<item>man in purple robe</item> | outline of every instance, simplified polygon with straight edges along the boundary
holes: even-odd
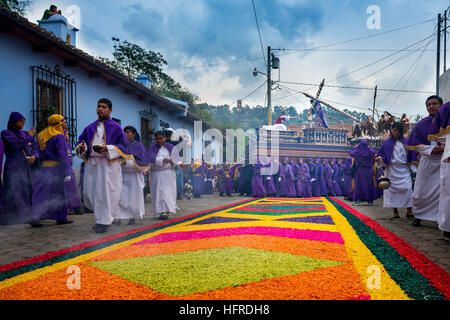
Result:
[[[311,178],[312,194],[313,197],[320,197],[321,192],[320,191],[320,186],[319,182],[317,165],[313,162],[313,159],[309,158],[308,161],[309,174]]]
[[[450,101],[441,106],[438,112],[433,119],[429,135],[428,136],[429,141],[434,141],[445,145],[441,160],[440,175],[440,191],[439,202],[438,223],[438,227],[443,233],[443,239],[450,242],[450,184],[449,186],[450,178]]]
[[[437,221],[439,209],[439,202],[440,186],[436,183],[440,178],[440,171],[442,156],[444,149],[442,145],[437,141],[429,141],[428,136],[431,130],[432,122],[443,103],[443,99],[435,95],[427,98],[425,104],[429,115],[418,122],[414,127],[410,135],[407,146],[411,167],[416,176],[412,200],[413,200],[413,215],[414,213],[413,226],[417,227],[421,225],[421,220]]]
[[[98,119],[86,127],[79,137],[76,149],[77,155],[86,162],[84,171],[83,192],[83,198],[85,206],[94,211],[96,225],[92,228],[98,233],[103,233],[107,231],[108,227],[112,222],[119,204],[122,191],[122,172],[120,160],[122,158],[126,159],[135,157],[126,154],[127,150],[127,138],[123,130],[119,124],[111,119],[112,103],[109,99],[101,98],[97,104],[97,111]]]
[[[324,167],[320,160],[321,159],[316,159],[317,173],[318,180],[319,182],[320,192],[320,196],[327,196],[328,194],[328,192],[326,184],[324,169]]]
[[[32,167],[36,162],[39,157],[39,149],[36,142],[32,137],[35,133],[35,129],[27,131],[22,130],[25,123],[25,118],[19,112],[11,112],[8,124],[8,129],[1,132],[1,137],[4,147],[4,153],[6,158],[3,176],[3,199],[4,209],[3,214],[0,218],[0,224],[19,224],[29,222],[31,218],[32,187],[35,173]]]
[[[261,175],[261,168],[269,167],[270,165],[271,164],[267,164],[263,165],[260,160],[258,156],[257,159],[257,163],[253,165],[252,189],[253,197],[264,197],[266,194],[266,190],[263,183],[263,179]]]
[[[324,179],[326,184],[327,190],[327,195],[331,196],[335,196],[335,194],[333,182],[333,171],[331,166],[327,159],[324,159],[322,163],[324,168]]]
[[[286,156],[283,162],[283,169],[285,172],[285,183],[286,197],[296,197],[297,193],[295,187],[295,178],[291,165],[289,164],[289,160]]]
[[[333,158],[330,165],[332,169],[332,182],[334,194],[336,196],[341,196],[342,194],[342,192],[339,183],[339,174],[340,170],[338,164],[336,163],[336,159]]]
[[[339,184],[339,188],[341,193],[340,196],[344,195],[344,168],[343,159],[338,159],[337,162],[337,168],[338,172],[337,179],[337,183]]]
[[[355,205],[359,205],[360,201],[368,201],[369,205],[373,204],[373,201],[377,199],[379,196],[374,180],[374,171],[373,171],[375,151],[369,147],[367,140],[362,140],[354,149],[350,151],[349,155],[354,158],[354,164],[357,168],[354,180],[354,186],[352,196],[351,198],[355,201]]]
[[[215,175],[214,168],[211,164],[208,167],[207,165],[206,176],[207,180],[205,184],[205,194],[213,194],[214,190],[213,183]]]
[[[48,119],[49,126],[37,135],[40,151],[39,156],[41,163],[41,168],[37,169],[36,182],[33,187],[32,204],[32,219],[30,223],[33,227],[43,227],[40,221],[45,219],[56,220],[57,224],[68,224],[74,222],[67,220],[68,207],[65,190],[65,184],[71,180],[71,157],[69,157],[64,132],[66,121],[61,115],[55,114]]]

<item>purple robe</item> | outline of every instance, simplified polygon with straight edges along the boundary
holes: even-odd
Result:
[[[227,193],[225,194],[230,195],[233,193],[233,189],[234,185],[232,176],[231,175],[234,168],[232,167],[228,170],[226,170],[223,166],[220,171],[220,175],[223,177],[221,189],[221,193]]]
[[[3,214],[0,218],[1,224],[18,224],[27,222],[31,217],[32,186],[34,181],[34,177],[35,173],[31,166],[26,162],[25,154],[28,156],[34,155],[38,160],[39,156],[39,149],[36,141],[25,130],[16,130],[9,126],[10,129],[1,132],[1,137],[4,147],[4,152],[6,159],[3,174]]]
[[[319,183],[320,192],[320,196],[327,196],[328,194],[328,192],[326,184],[324,169],[323,165],[320,163],[320,159],[317,159],[316,162],[317,171],[317,175]]]
[[[345,164],[343,167],[343,177],[344,181],[343,186],[344,184],[343,190],[342,190],[345,197],[352,199],[352,193],[353,179],[350,175],[350,173],[352,165],[352,159],[353,158],[349,157],[346,160]]]
[[[348,154],[355,159],[354,164],[357,168],[356,173],[354,179],[354,185],[353,192],[351,198],[356,201],[358,200],[367,201],[371,201],[375,200],[379,197],[379,193],[376,186],[376,181],[374,181],[374,160],[375,150],[369,148],[367,140],[363,140]]]
[[[278,172],[276,176],[276,188],[279,196],[281,197],[286,196],[286,183],[285,185],[286,174],[285,167],[283,163],[279,163],[279,168]]]
[[[389,166],[393,152],[395,144],[398,140],[394,138],[390,138],[383,141],[377,156],[381,156],[383,165],[385,167]],[[408,142],[408,138],[404,137],[402,137],[400,141],[405,147],[405,149]],[[408,164],[410,162],[412,154],[411,153],[407,153]]]
[[[295,180],[294,174],[292,168],[289,164],[290,163],[286,163],[283,165],[283,169],[285,172],[285,183],[286,197],[296,197],[297,195],[296,189],[294,184]]]
[[[66,145],[68,157],[69,157],[70,173],[71,177],[70,181],[64,183],[65,194],[68,208],[71,210],[81,207],[81,203],[78,191],[76,179],[74,171],[72,168],[73,163],[72,154],[72,149],[70,144],[66,141]]]
[[[311,178],[308,172],[309,170],[308,166],[306,164],[302,164],[300,168],[300,179],[299,179],[302,189],[302,193],[297,195],[301,197],[312,197],[312,187]]]
[[[291,167],[294,177],[294,187],[296,191],[296,196],[298,193],[298,183],[300,172],[300,168],[298,164],[291,160],[289,163]]]
[[[198,196],[202,194],[204,194],[204,188],[206,176],[206,166],[203,164],[195,168],[192,169],[192,176],[193,190],[194,196]]]
[[[337,164],[338,168],[338,174],[337,178],[340,190],[341,190],[341,195],[345,195],[345,191],[344,176],[344,169],[343,160],[341,159],[339,159]]]
[[[445,103],[440,107],[440,108],[438,112],[435,116],[432,122],[429,135],[428,136],[428,140],[433,141],[431,140],[436,140],[437,137],[447,134],[450,130],[450,101]]]
[[[311,160],[313,159],[308,159],[309,174],[311,179],[312,195],[314,197],[319,197],[321,192],[320,191],[320,186],[318,176],[318,172],[317,165]]]
[[[331,161],[335,163],[334,164],[332,167],[332,180],[334,195],[336,196],[340,196],[342,195],[342,191],[339,182],[339,178],[340,180],[339,174],[340,170],[339,167],[335,161]]]
[[[138,141],[130,142],[128,141],[126,145],[126,154],[131,155],[133,155],[134,159],[138,165],[142,167],[146,167],[149,165],[149,161],[148,154],[143,144]]]
[[[32,204],[32,219],[39,220],[50,219],[60,221],[65,221],[67,217],[67,212],[68,208],[66,198],[64,177],[71,176],[71,163],[72,159],[68,155],[66,140],[63,134],[58,134],[46,142],[46,146],[44,150],[40,150],[39,155],[41,163],[45,161],[58,161],[58,166],[47,167],[43,166],[37,170],[36,181],[33,187]]]
[[[332,196],[336,195],[335,194],[334,186],[333,181],[333,170],[331,166],[328,162],[328,160],[324,160],[324,179],[326,183],[327,191],[327,195]]]
[[[241,194],[241,195],[245,193],[245,184],[244,169],[245,168],[244,166],[240,166],[238,169],[239,174],[238,181],[238,188],[237,192]]]
[[[415,149],[419,146],[424,145],[430,145],[430,141],[428,139],[428,133],[430,132],[433,120],[434,117],[428,116],[421,120],[415,125],[413,130],[412,130],[409,138],[406,147],[408,151],[408,157],[410,160],[408,164],[416,164],[418,167],[419,161],[417,156],[418,154]]]
[[[102,121],[104,125],[105,145],[112,145],[116,146],[119,150],[125,154],[127,153],[127,148],[128,140],[122,128],[118,123],[111,119],[106,120]],[[83,141],[85,142],[88,148],[86,154],[86,159],[89,159],[91,148],[90,148],[92,143],[97,129],[98,124],[101,120],[96,120],[85,128],[82,133],[79,137],[77,144],[78,145]]]
[[[266,194],[266,190],[263,183],[263,179],[261,175],[261,168],[270,166],[270,164],[263,165],[259,159],[257,163],[257,164],[252,165],[253,167],[252,188],[252,195],[255,197],[264,197]]]

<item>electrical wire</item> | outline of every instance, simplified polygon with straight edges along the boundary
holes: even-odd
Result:
[[[254,2],[254,0],[252,0],[253,10],[255,18],[257,28],[258,32],[259,40],[261,47],[263,57],[264,61],[264,63],[267,69],[267,66],[264,49],[261,36],[259,24],[258,19]]]

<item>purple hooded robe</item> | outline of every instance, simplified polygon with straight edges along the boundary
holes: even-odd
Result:
[[[357,168],[356,173],[354,179],[354,188],[353,193],[351,198],[354,200],[371,201],[375,200],[379,197],[379,193],[375,184],[374,179],[374,162],[373,158],[375,154],[375,150],[369,148],[367,140],[363,140],[348,154],[355,159],[354,164]]]
[[[64,186],[67,203],[68,208],[72,210],[81,206],[81,203],[78,191],[76,179],[74,171],[72,168],[73,162],[71,145],[66,141],[66,145],[67,153],[69,158],[70,172],[71,179],[67,182],[64,183]]]
[[[4,152],[6,159],[3,174],[3,214],[0,218],[0,223],[5,224],[18,224],[27,222],[31,217],[31,212],[32,190],[34,181],[35,173],[31,166],[26,161],[25,155],[30,156],[34,155],[38,160],[39,156],[39,148],[36,141],[29,135],[27,131],[14,129],[13,124],[18,121],[25,118],[20,113],[12,112],[8,122],[8,129],[1,132],[1,137],[4,147]]]
[[[344,196],[350,199],[354,199],[352,197],[352,193],[353,179],[350,175],[350,173],[352,165],[352,158],[348,157],[343,167],[343,171],[344,187],[342,191],[343,191]]]
[[[320,161],[320,159],[316,159],[317,175],[319,183],[320,191],[320,196],[326,196],[328,195],[328,191],[327,189],[325,176],[324,167]]]
[[[3,197],[2,178],[1,180],[3,166],[3,162],[4,148],[3,142],[0,138],[0,219],[1,219],[3,212]]]
[[[323,159],[324,171],[324,177],[326,184],[328,193],[327,195],[331,196],[335,196],[335,193],[333,181],[333,170],[330,164],[326,158],[324,161]]]
[[[320,197],[320,186],[318,176],[318,171],[317,166],[311,158],[309,158],[308,161],[309,172],[311,180],[312,192],[312,196],[315,197]]]
[[[257,163],[252,165],[253,167],[252,189],[252,193],[254,197],[264,197],[266,194],[266,190],[263,183],[263,179],[261,175],[261,168],[270,167],[270,163],[268,164],[263,165],[258,157],[257,162]]]
[[[285,171],[285,181],[286,197],[296,197],[297,193],[295,187],[295,177],[291,166],[287,157],[286,156],[285,161],[285,162],[283,166]]]
[[[338,164],[337,164],[335,159],[333,159],[331,160],[332,164],[332,180],[334,195],[337,196],[342,196],[342,194],[343,194],[339,183],[340,175],[340,170]]]

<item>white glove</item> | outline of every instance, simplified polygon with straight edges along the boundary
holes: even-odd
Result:
[[[205,183],[207,180],[207,178],[205,178],[204,181]]]
[[[278,182],[281,182],[281,177],[279,177],[278,180]]]
[[[316,180],[314,177],[311,181],[311,182],[315,182]]]
[[[67,182],[71,180],[71,176],[67,176],[64,178],[64,182]]]

